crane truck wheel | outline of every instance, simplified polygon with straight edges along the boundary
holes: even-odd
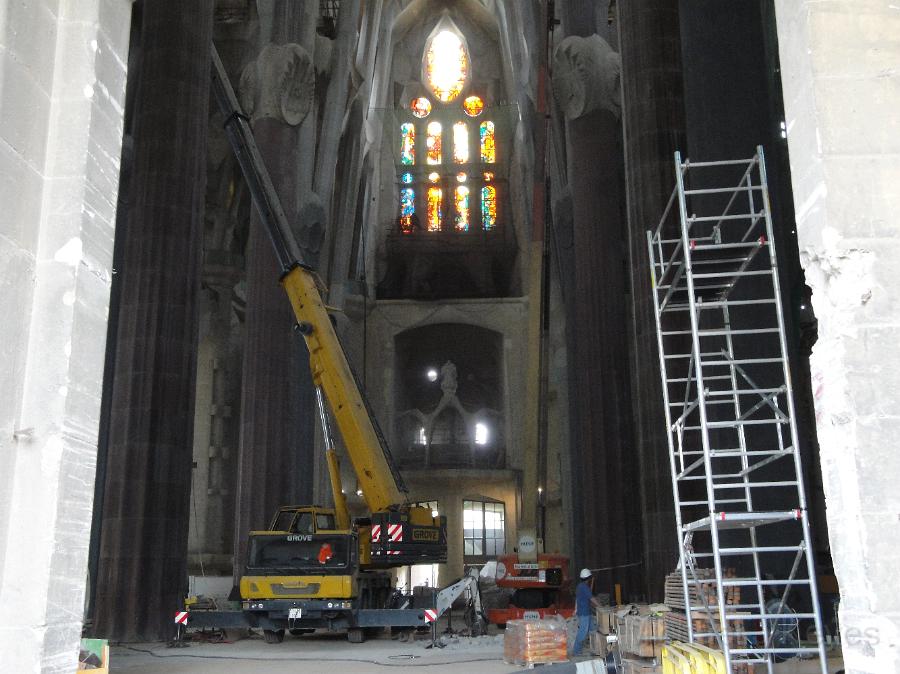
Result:
[[[281,643],[284,638],[285,632],[283,629],[277,630],[273,630],[266,629],[264,632],[264,639],[267,644],[274,644]]]
[[[348,629],[347,636],[349,643],[363,643],[365,640],[365,633],[363,628],[356,627]]]

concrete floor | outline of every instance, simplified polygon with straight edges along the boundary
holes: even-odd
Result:
[[[246,674],[277,670],[281,674],[362,674],[402,668],[419,668],[430,674],[497,674],[523,671],[521,667],[504,663],[502,635],[471,639],[462,638],[442,649],[427,649],[428,641],[406,643],[392,640],[386,635],[360,644],[349,644],[343,635],[315,634],[301,637],[286,636],[283,644],[269,645],[259,636],[228,643],[192,643],[184,648],[170,648],[163,644],[136,644],[113,647],[111,655],[111,672],[125,672],[131,674]],[[790,661],[776,666],[777,674],[819,674],[818,661]],[[829,659],[829,673],[833,674],[841,668],[840,658]]]
[[[280,673],[329,674],[357,674],[388,671],[398,668],[424,668],[431,674],[445,674],[461,672],[495,674],[520,671],[521,667],[505,664],[502,660],[502,636],[463,639],[442,649],[426,649],[427,640],[406,643],[392,640],[388,637],[369,640],[363,644],[350,644],[343,635],[317,634],[300,637],[286,636],[283,644],[267,645],[260,636],[231,643],[192,644],[185,648],[169,648],[163,644],[138,644],[114,647],[111,654],[111,671],[133,674],[199,674],[209,672],[220,674],[238,674],[261,671],[264,662],[266,671],[277,668]]]

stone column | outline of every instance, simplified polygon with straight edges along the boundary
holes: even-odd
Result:
[[[121,236],[125,236],[123,266],[118,271],[121,287],[115,375],[113,385],[94,624],[95,635],[126,641],[165,639],[172,635],[172,614],[181,607],[187,587],[187,544],[191,474],[197,310],[205,174],[212,7],[209,3],[187,5],[169,0],[147,0],[143,5],[142,54],[135,77],[139,78],[134,121],[134,165],[128,216]]]
[[[900,175],[900,92],[897,64],[900,57],[900,10],[886,2],[832,3],[778,0],[775,4],[794,197],[800,253],[818,322],[819,338],[812,352],[811,366],[831,550],[841,593],[840,627],[846,671],[870,674],[900,671],[900,601],[895,560],[900,549],[900,492],[897,488],[900,461],[895,442],[900,430],[900,355],[900,313],[895,295],[900,256],[897,222],[900,200],[897,186]]]
[[[619,34],[622,62],[624,147],[628,214],[629,267],[631,284],[630,355],[635,447],[640,464],[640,509],[643,514],[644,543],[643,564],[649,599],[662,600],[664,576],[675,568],[678,558],[671,481],[660,378],[645,231],[658,223],[674,185],[674,150],[685,149],[685,134],[679,33],[678,0],[630,0],[618,4]]]
[[[0,11],[0,200],[4,212],[0,221],[0,401],[0,660],[9,671],[69,674],[75,670],[82,625],[105,342],[122,131],[131,0],[5,4]]]
[[[572,204],[573,240],[571,259],[574,292],[569,296],[567,325],[570,348],[570,395],[574,502],[576,506],[574,564],[594,568],[621,567],[597,578],[603,590],[621,582],[627,593],[643,594],[639,568],[628,565],[639,560],[641,552],[641,524],[637,501],[636,458],[631,448],[631,409],[628,379],[625,288],[624,202],[620,136],[620,58],[600,36],[593,34],[587,37],[569,36],[561,42],[554,57],[554,94],[567,119],[567,175]],[[575,26],[592,21],[571,21]]]
[[[359,224],[349,218],[342,222],[333,217],[341,211],[341,204],[346,194],[332,195],[336,182],[336,170],[339,160],[343,130],[348,111],[347,102],[350,89],[350,76],[353,68],[352,57],[358,40],[357,23],[360,12],[360,0],[344,0],[340,5],[337,27],[338,33],[334,43],[330,66],[329,77],[321,121],[321,137],[316,150],[315,173],[313,187],[315,193],[322,196],[328,227],[326,238],[323,271],[329,279],[330,289],[329,302],[340,306],[344,304],[345,286],[351,261],[354,230]],[[342,167],[346,173],[338,183],[351,188],[346,174],[356,175],[351,166]],[[358,194],[355,199],[361,200],[365,198],[364,194]]]
[[[247,531],[266,527],[277,506],[308,499],[311,495],[312,459],[315,417],[306,349],[301,336],[292,329],[295,322],[288,298],[278,283],[281,273],[267,233],[253,209],[246,257],[247,291],[246,335],[242,381],[239,464],[236,513],[234,577],[240,577],[245,561]],[[257,59],[246,67],[240,85],[241,104],[252,117],[255,138],[290,223],[299,220],[296,197],[298,129],[312,108],[314,75],[312,61],[304,48],[292,43],[265,46]],[[321,238],[321,222],[315,232],[304,225],[297,228],[298,241],[308,262],[314,265]]]

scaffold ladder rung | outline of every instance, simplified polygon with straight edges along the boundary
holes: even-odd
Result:
[[[748,187],[738,188],[727,187],[729,188],[713,188],[707,189],[685,190],[684,194],[688,195],[709,194],[732,193],[737,190],[738,191],[761,190],[762,186],[753,185]]]

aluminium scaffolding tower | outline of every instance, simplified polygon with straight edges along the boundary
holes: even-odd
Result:
[[[763,152],[761,146],[754,157],[744,160],[709,162],[682,161],[680,153],[675,154],[676,185],[657,229],[647,232],[660,361],[688,637],[691,642],[715,639],[727,658],[729,674],[765,667],[772,674],[774,661],[804,654],[819,654],[822,674],[828,674],[802,473]],[[814,622],[817,646],[802,646],[797,638],[786,638],[782,626]]]

